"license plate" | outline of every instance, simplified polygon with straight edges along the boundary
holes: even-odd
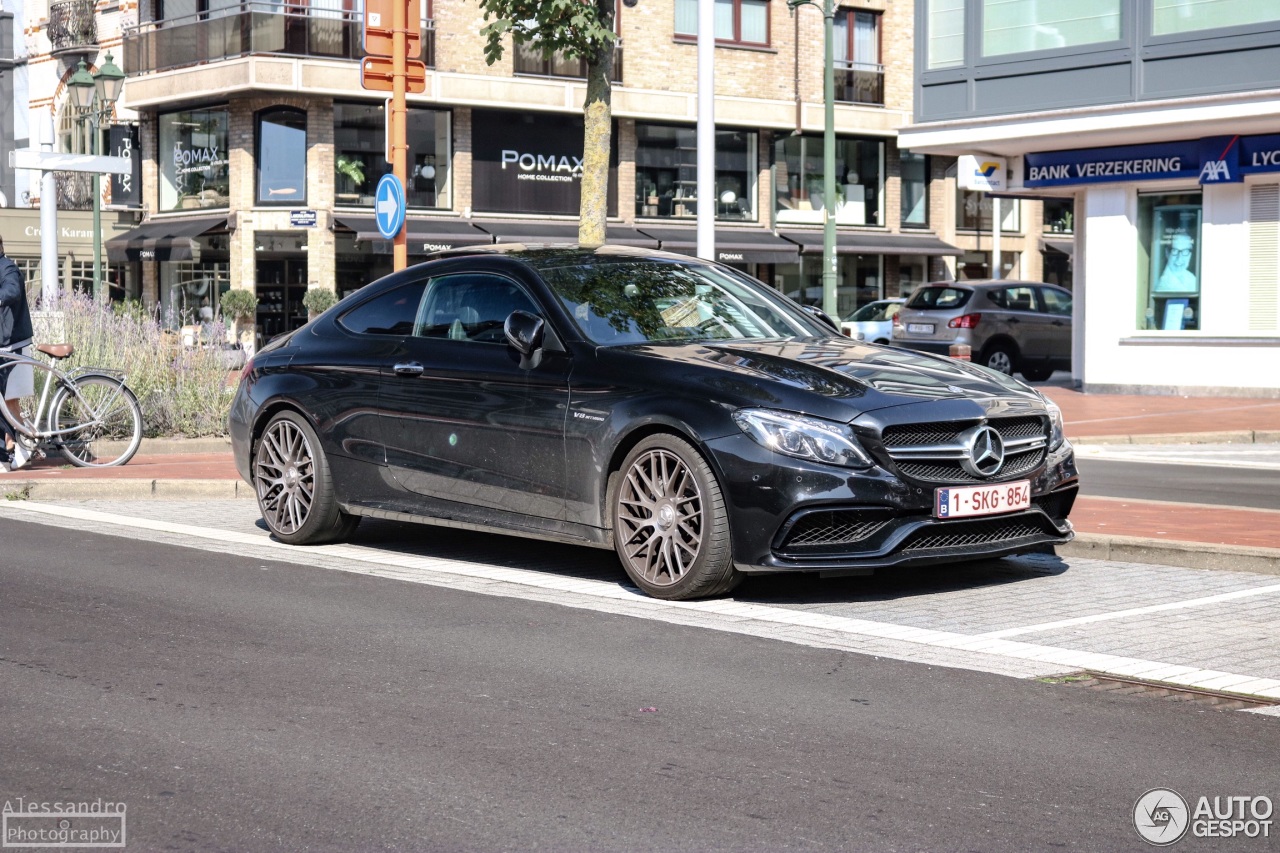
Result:
[[[907,323],[907,331],[910,333],[929,334],[933,334],[935,330],[935,324],[917,323]]]
[[[953,518],[989,515],[1026,509],[1030,507],[1030,481],[1025,480],[995,485],[951,488],[940,488],[935,491],[935,518]]]

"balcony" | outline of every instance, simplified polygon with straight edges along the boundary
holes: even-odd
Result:
[[[586,79],[586,60],[569,59],[557,54],[549,58],[544,58],[541,49],[531,44],[515,45],[514,58],[514,73],[518,76],[535,76]],[[611,83],[621,83],[623,74],[623,54],[620,40],[615,46],[614,61],[611,78]]]
[[[131,76],[165,71],[253,55],[358,60],[367,55],[362,46],[363,17],[361,13],[347,10],[308,8],[307,13],[285,11],[286,7],[273,4],[247,3],[181,18],[147,21],[124,32],[124,66]],[[434,26],[432,20],[423,20],[421,51],[416,58],[434,68]]]
[[[67,54],[96,54],[98,48],[96,18],[94,14],[95,0],[65,0],[50,4],[47,32],[52,48],[52,54],[56,56]]]
[[[834,98],[836,102],[877,105],[884,106],[884,66],[880,64],[844,61],[836,61],[834,72]]]

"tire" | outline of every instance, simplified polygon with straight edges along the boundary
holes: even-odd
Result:
[[[1018,370],[1018,356],[1015,348],[1006,342],[989,345],[983,352],[981,359],[982,365],[1007,375],[1011,375]]]
[[[610,504],[615,549],[628,576],[645,593],[659,599],[684,600],[724,594],[740,583],[744,576],[733,567],[727,511],[718,481],[703,456],[688,442],[673,435],[659,434],[645,438],[628,455],[616,476]]]
[[[1038,367],[1034,368],[1023,366],[1020,372],[1026,380],[1032,382],[1038,382],[1047,380],[1054,372],[1052,367]]]
[[[64,385],[60,387],[52,400],[49,423],[57,448],[68,461],[79,467],[111,467],[125,465],[137,453],[142,437],[142,412],[135,395],[119,380],[105,375],[87,374],[72,379],[76,392]],[[76,430],[78,424],[86,425]]]
[[[318,437],[308,422],[295,411],[281,411],[271,418],[256,444],[251,470],[251,475],[261,514],[272,534],[285,543],[299,545],[321,544],[347,539],[359,524],[359,517],[342,512],[337,504],[330,470]]]

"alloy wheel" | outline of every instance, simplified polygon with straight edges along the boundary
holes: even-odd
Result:
[[[680,457],[666,450],[656,448],[636,458],[624,476],[618,498],[617,518],[620,528],[617,533],[622,539],[622,552],[636,574],[655,586],[669,586],[681,581],[698,557],[703,541],[703,496],[694,476]]]
[[[308,520],[314,499],[315,479],[315,462],[312,450],[306,437],[297,425],[285,418],[273,422],[262,436],[255,461],[254,478],[261,508],[265,519],[276,533],[294,534]]]

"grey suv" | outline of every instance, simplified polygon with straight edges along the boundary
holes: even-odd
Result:
[[[1055,369],[1070,369],[1071,355],[1072,292],[1057,286],[1031,281],[975,281],[929,283],[918,288],[894,320],[892,344],[899,347],[948,355],[951,344],[969,344],[973,361],[1009,375],[1019,371],[1029,381],[1046,380]]]

